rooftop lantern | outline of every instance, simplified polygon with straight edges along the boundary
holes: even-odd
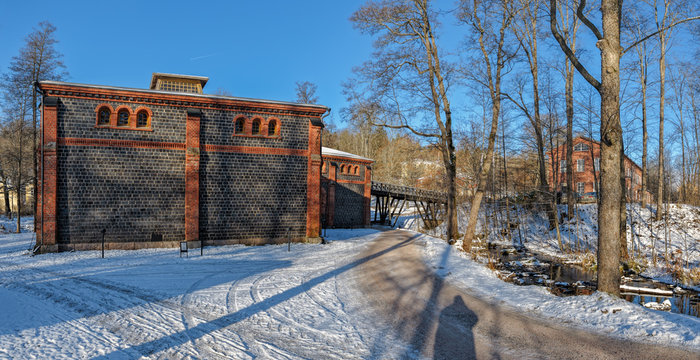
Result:
[[[209,79],[208,77],[185,75],[162,73],[153,73],[150,85],[150,89],[172,92],[190,93],[199,94],[203,93],[202,89],[206,84]]]

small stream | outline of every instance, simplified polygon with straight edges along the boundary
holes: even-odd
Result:
[[[500,278],[517,285],[535,285],[546,286],[554,294],[560,296],[583,295],[592,293],[596,287],[596,272],[586,270],[579,265],[562,263],[560,259],[532,252],[523,247],[504,246],[490,243],[488,249],[492,261],[492,265],[498,272]],[[700,317],[700,296],[697,291],[693,291],[647,279],[636,275],[622,277],[621,295],[626,300],[655,310],[666,311]]]

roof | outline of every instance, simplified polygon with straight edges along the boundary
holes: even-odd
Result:
[[[335,149],[324,147],[322,147],[321,152],[322,156],[337,157],[345,158],[363,161],[368,162],[373,162],[373,160],[368,158]]]
[[[208,77],[188,75],[175,74],[167,73],[152,73],[152,76],[150,84],[150,89],[155,89],[157,79],[162,78],[185,79],[190,80],[194,80],[199,82],[203,89],[209,79]]]
[[[327,111],[331,108],[322,105],[310,104],[302,104],[290,102],[239,97],[229,96],[215,95],[188,93],[176,93],[177,96],[184,96],[205,99],[215,99],[230,100],[246,102],[270,104],[322,109]],[[152,94],[172,95],[175,93],[168,91],[134,88],[88,84],[44,80],[39,82],[39,84],[80,87],[106,90],[123,91],[129,91]]]

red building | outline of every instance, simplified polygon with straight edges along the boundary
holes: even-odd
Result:
[[[597,141],[584,137],[576,137],[573,141],[572,167],[573,165],[573,190],[579,194],[593,192],[597,194],[598,190],[600,163],[600,145]],[[566,146],[564,143],[548,154],[548,177],[552,191],[564,191],[567,187],[566,171],[567,167],[566,156]],[[629,202],[639,202],[642,198],[642,169],[625,155],[625,176],[626,182],[625,193]],[[650,199],[648,191],[646,200]]]

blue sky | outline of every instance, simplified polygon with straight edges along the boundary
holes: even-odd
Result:
[[[25,36],[42,20],[48,20],[57,27],[58,50],[64,54],[64,60],[70,74],[68,81],[82,83],[147,88],[153,71],[207,76],[211,79],[204,90],[211,93],[222,88],[236,96],[291,101],[295,99],[295,81],[311,81],[318,85],[319,102],[339,112],[345,101],[341,91],[341,82],[351,76],[351,69],[370,58],[372,40],[352,28],[349,17],[363,2],[352,0],[258,1],[173,1],[163,2],[141,1],[29,1],[7,0],[0,4],[0,70],[4,71],[23,45]]]
[[[372,38],[353,29],[348,17],[366,1],[351,0],[167,1],[38,1],[0,0],[0,72],[5,72],[10,60],[24,44],[24,38],[40,21],[48,20],[57,27],[58,50],[63,54],[70,76],[67,80],[72,82],[142,88],[147,88],[153,71],[206,76],[211,78],[204,92],[212,93],[221,88],[236,96],[287,101],[295,100],[295,81],[310,81],[318,85],[319,103],[332,108],[331,120],[342,127],[340,112],[346,105],[340,84],[352,75],[352,68],[370,59],[372,54]],[[441,47],[451,50],[450,59],[464,54],[466,27],[455,27],[456,20],[452,14],[446,13],[441,18],[442,24],[438,29]],[[453,112],[458,127],[466,128],[467,119],[481,112],[469,95],[472,84],[452,89]],[[638,108],[622,110],[623,121],[631,124],[625,135],[633,140],[626,143],[634,160],[639,161],[641,146],[639,131]],[[580,43],[581,59],[593,74],[599,74],[598,52],[588,30],[582,26]],[[669,61],[691,60],[697,49],[693,39],[685,33],[677,36],[669,55]],[[654,98],[657,85],[651,84],[649,103],[650,154],[658,140],[658,99]],[[550,42],[540,44],[541,57],[554,54],[560,60],[563,56],[559,49]],[[589,85],[576,75],[576,90],[581,102],[589,96]],[[437,0],[440,9],[454,8],[457,0]],[[526,74],[526,69],[516,67],[505,81],[504,86],[518,73]],[[510,125],[515,130],[524,126],[521,119],[515,118]],[[658,66],[652,60],[650,71],[653,82]],[[667,125],[667,134],[673,134],[672,125]],[[674,117],[667,106],[667,119]],[[555,82],[562,82],[554,70]],[[592,15],[593,22],[598,23],[597,15]],[[630,53],[625,58],[637,56]],[[563,91],[563,84],[556,88]]]

